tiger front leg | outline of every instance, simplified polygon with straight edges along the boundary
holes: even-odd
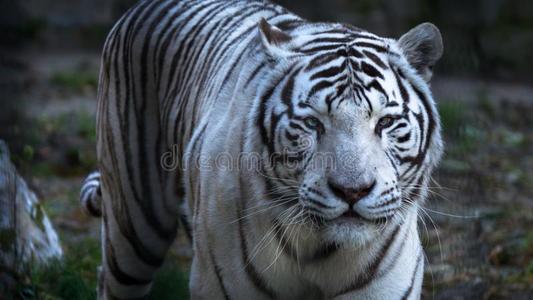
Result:
[[[153,229],[148,220],[146,210],[130,198],[123,197],[124,191],[116,186],[112,186],[112,193],[104,182],[117,182],[113,180],[106,181],[104,177],[103,191],[103,208],[104,212],[102,223],[102,266],[98,277],[98,299],[138,299],[147,297],[151,289],[155,273],[162,263],[166,253],[172,243],[177,230],[177,222],[166,228]],[[154,201],[158,199],[148,199]]]

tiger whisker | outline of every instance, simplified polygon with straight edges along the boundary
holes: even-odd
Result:
[[[439,250],[441,258],[441,261],[445,261],[444,260],[442,249],[442,245],[440,237],[440,233],[438,229],[436,224],[431,216],[427,213],[425,208],[420,205],[416,202],[412,200],[408,199],[405,200],[409,203],[410,203],[415,206],[429,219],[432,224],[434,228],[436,233],[439,246]],[[428,237],[429,239],[429,234]]]
[[[249,260],[250,262],[254,259],[257,254],[267,247],[273,241],[275,236],[276,228],[280,223],[285,223],[281,221],[284,219],[289,219],[294,212],[297,211],[297,207],[292,207],[290,208],[285,211],[276,219],[268,232],[261,240],[256,246],[252,252],[253,254]],[[265,242],[269,235],[271,236],[269,241],[265,244],[264,242]]]
[[[423,207],[425,210],[433,213],[449,217],[459,218],[466,219],[475,219],[481,217],[478,215],[460,215],[444,212],[439,211],[425,207]],[[416,205],[421,206],[418,202],[413,200],[411,203],[416,203]],[[445,198],[444,198],[442,199],[449,200]]]
[[[270,176],[259,171],[256,172],[261,176],[265,177],[265,178],[277,181],[281,181],[288,182],[298,183],[298,181],[293,179],[285,178],[279,178],[271,176]]]
[[[299,221],[295,220],[296,219],[300,216],[301,216],[302,212],[298,210],[298,214],[294,216],[290,217],[290,222],[287,223],[289,224],[284,224],[285,226],[281,236],[281,240],[277,247],[276,251],[275,252],[275,256],[273,260],[263,271],[264,272],[271,268],[277,261],[283,252],[289,241],[290,240],[285,238],[286,235],[288,230],[294,230],[294,226],[290,226],[299,224]],[[281,241],[285,241],[284,243]],[[289,237],[290,239],[290,234]]]
[[[260,252],[264,249],[271,243],[275,236],[275,235],[272,234],[277,230],[276,226],[279,225],[279,219],[276,219],[268,231],[264,236],[252,250],[250,258],[248,260],[247,264],[253,261],[259,252]],[[280,215],[280,218],[284,218],[285,214],[286,214],[292,210],[289,209],[285,211]],[[264,243],[269,237],[270,235],[270,239],[265,245]]]
[[[239,221],[250,217],[267,211],[274,208],[281,206],[294,200],[296,199],[287,199],[266,207],[258,207],[258,210],[252,212],[241,216],[238,218],[230,222],[230,225]]]
[[[247,208],[242,210],[244,212],[250,211],[255,209],[259,207],[262,207],[267,206],[281,202],[287,201],[289,199],[293,200],[294,198],[298,198],[298,196],[296,195],[283,195],[279,197],[274,199],[270,199],[263,201],[263,202],[253,206]],[[254,201],[259,201],[264,200],[257,197],[252,199]]]

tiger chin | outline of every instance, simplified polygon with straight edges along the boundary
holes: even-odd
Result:
[[[384,38],[350,25],[334,23],[311,23],[268,1],[142,1],[124,15],[110,33],[104,47],[98,95],[97,142],[99,172],[90,175],[82,188],[81,203],[91,214],[102,215],[102,242],[103,258],[98,287],[98,299],[142,298],[149,295],[153,279],[176,235],[179,219],[189,235],[194,253],[190,273],[191,299],[420,299],[425,262],[417,228],[418,208],[423,204],[430,175],[443,153],[439,117],[429,86],[433,67],[443,54],[441,32],[431,23],[420,24],[397,39]],[[168,157],[177,162],[173,167],[166,164]]]

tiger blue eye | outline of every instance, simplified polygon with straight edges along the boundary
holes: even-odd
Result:
[[[306,125],[307,126],[313,128],[317,127],[320,123],[320,121],[314,117],[309,117],[305,118],[304,122]]]

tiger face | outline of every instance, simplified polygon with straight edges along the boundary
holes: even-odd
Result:
[[[266,149],[263,154],[269,187],[273,201],[286,201],[287,205],[298,207],[313,225],[317,226],[326,238],[338,243],[350,241],[359,244],[372,240],[384,227],[401,223],[405,213],[423,199],[428,176],[441,156],[441,144],[439,120],[428,86],[432,66],[442,55],[442,41],[437,28],[430,24],[422,24],[405,34],[399,41],[381,38],[370,33],[341,26],[326,29],[318,28],[316,34],[308,36],[298,36],[296,32],[287,33],[263,21],[260,26],[261,38],[273,68],[262,93],[257,115],[258,125]]]

